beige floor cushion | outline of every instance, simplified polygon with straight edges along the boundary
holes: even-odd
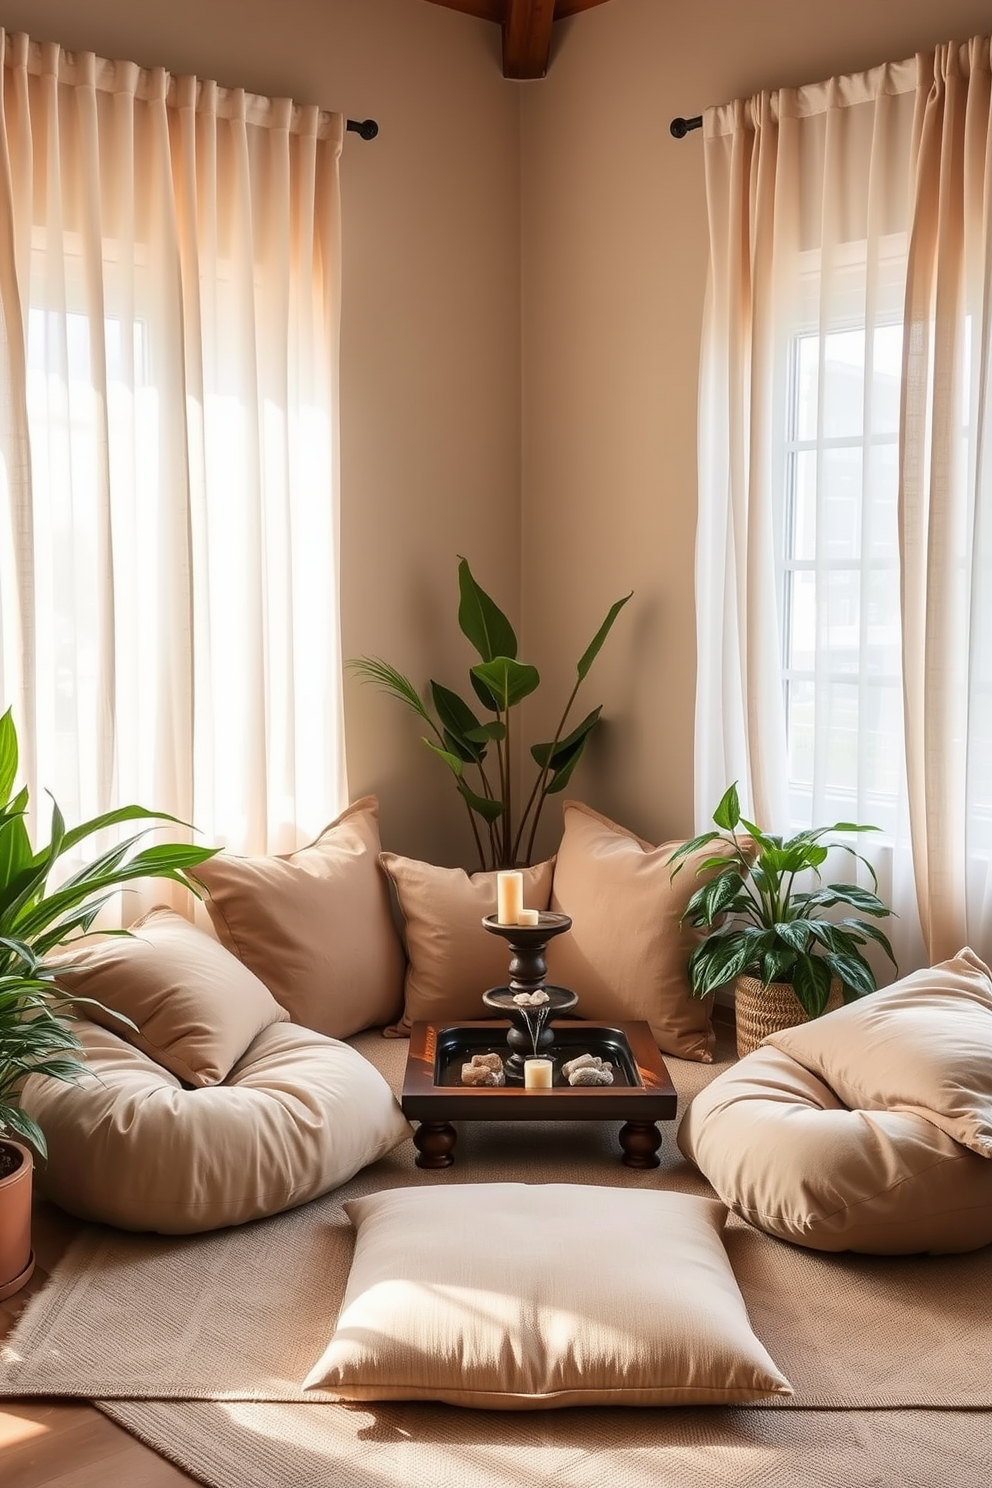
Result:
[[[183,1234],[238,1224],[292,1208],[334,1188],[403,1141],[411,1131],[384,1079],[368,1061],[347,1045],[289,1023],[275,1023],[258,1035],[222,1085],[190,1089],[141,1051],[102,1027],[81,1020],[77,1027],[91,1074],[77,1087],[35,1075],[26,1082],[22,1103],[46,1134],[50,1156],[38,1179],[47,1196],[76,1216],[129,1229]]]
[[[726,1209],[713,1200],[678,1193],[562,1184],[494,1184],[393,1190],[348,1201],[344,1206],[357,1231],[356,1250],[342,1308],[327,1349],[304,1384],[326,1388],[343,1400],[419,1399],[490,1409],[537,1409],[581,1405],[647,1406],[737,1402],[793,1392],[753,1332],[721,1239]]]
[[[742,1218],[772,1235],[817,1250],[892,1254],[964,1252],[992,1243],[992,1161],[975,1154],[921,1115],[910,1111],[849,1110],[821,1079],[778,1048],[765,1044],[715,1079],[693,1099],[678,1132],[678,1147],[702,1172],[726,1204]]]

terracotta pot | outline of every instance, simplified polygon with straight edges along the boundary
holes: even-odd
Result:
[[[21,1161],[15,1171],[0,1180],[0,1300],[12,1295],[29,1280],[34,1269],[35,1259],[31,1246],[31,1224],[33,1159],[30,1149],[17,1142],[4,1138],[0,1142],[0,1148],[12,1149],[20,1155]]]
[[[809,1016],[796,997],[791,983],[772,982],[765,988],[760,979],[744,976],[737,979],[735,989],[735,1017],[738,1056],[742,1058],[756,1048],[769,1034],[810,1021]],[[840,981],[834,978],[831,984],[830,995],[824,1012],[830,1012],[842,1005],[843,999]]]

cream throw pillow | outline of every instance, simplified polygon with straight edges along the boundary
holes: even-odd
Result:
[[[408,1036],[413,1021],[457,1022],[493,1016],[480,999],[487,989],[507,984],[510,953],[506,941],[487,932],[481,922],[484,916],[495,913],[497,902],[496,872],[478,872],[469,876],[464,870],[443,868],[383,852],[379,859],[395,888],[403,919],[408,963],[405,987],[405,1008],[402,1021],[385,1032],[396,1037]],[[552,860],[523,869],[523,898],[526,908],[548,909],[554,864]]]
[[[952,959],[915,973],[850,1005],[799,1027],[774,1034],[765,1040],[820,1077],[849,1108],[869,1111],[890,1110],[918,1114],[981,1157],[992,1158],[992,972],[967,946]]]
[[[701,932],[680,923],[689,899],[702,882],[695,868],[718,849],[711,846],[688,858],[673,883],[669,860],[681,843],[675,840],[655,847],[577,801],[564,803],[564,831],[555,866],[551,909],[571,916],[572,931],[557,938],[548,948],[548,979],[578,992],[577,1017],[602,1021],[647,1020],[659,1048],[666,1053],[701,1062],[711,1062],[715,1040],[711,1022],[712,998],[697,1000],[690,996],[686,967]]]
[[[66,949],[66,968],[57,972],[59,984],[74,995],[94,999],[112,1011],[93,1006],[80,1007],[84,1015],[108,1028],[188,1085],[203,1087],[221,1083],[258,1034],[271,1025],[289,1018],[257,976],[208,934],[168,908],[158,908],[133,924],[130,935],[93,938]],[[137,1027],[131,1028],[112,1013],[123,1013]]]
[[[655,1406],[732,1403],[793,1392],[753,1332],[721,1239],[726,1210],[714,1201],[678,1193],[576,1185],[530,1185],[509,1183],[391,1190],[350,1201],[344,1206],[358,1233],[354,1260],[334,1335],[303,1386],[327,1388],[338,1400],[432,1400],[485,1409],[533,1409],[585,1405]]]
[[[378,803],[373,796],[356,801],[311,844],[288,855],[241,858],[223,852],[197,868],[197,875],[208,891],[207,908],[220,941],[263,981],[296,1024],[343,1039],[365,1028],[385,1024],[398,1015],[402,998],[403,952],[391,912],[387,883],[379,867]]]

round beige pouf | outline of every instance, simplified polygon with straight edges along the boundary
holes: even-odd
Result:
[[[295,1207],[336,1187],[410,1136],[410,1128],[382,1075],[349,1045],[284,1021],[260,1032],[222,1084],[192,1089],[115,1034],[82,1020],[76,1026],[91,1073],[78,1087],[35,1075],[26,1083],[22,1104],[46,1134],[49,1152],[35,1179],[46,1195],[75,1216],[128,1229],[185,1234],[242,1223]]]
[[[992,1161],[961,1145],[922,1116],[905,1111],[848,1110],[827,1085],[784,1052],[766,1044],[713,1080],[692,1102],[678,1130],[678,1147],[700,1170],[730,1209],[754,1226],[784,1240],[818,1250],[893,1254],[966,1252],[992,1243]]]

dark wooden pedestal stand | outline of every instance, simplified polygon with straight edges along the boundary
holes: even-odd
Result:
[[[506,940],[510,947],[509,985],[486,990],[482,999],[485,1005],[512,1020],[506,1040],[511,1052],[504,1060],[505,1079],[512,1084],[524,1081],[524,1063],[529,1056],[545,1056],[553,1044],[554,1036],[549,1022],[552,1016],[570,1011],[578,1003],[577,993],[569,989],[545,985],[547,968],[545,952],[550,939],[570,929],[572,921],[568,915],[541,912],[537,926],[504,925],[491,915],[483,918],[482,923],[487,931]],[[544,992],[549,1000],[538,1006],[520,1006],[514,1000],[517,995],[531,995]]]

